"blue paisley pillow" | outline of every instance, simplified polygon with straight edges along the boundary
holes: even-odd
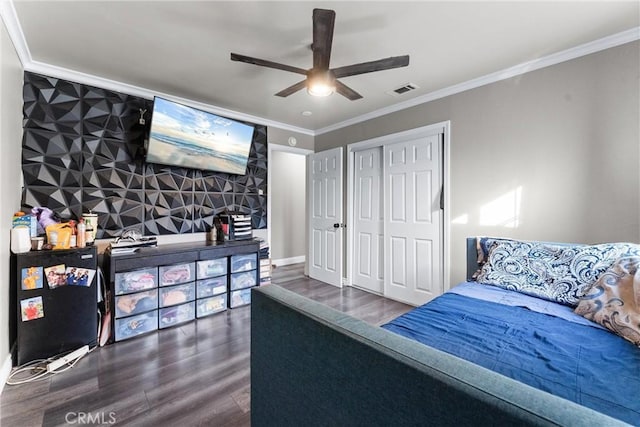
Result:
[[[477,279],[478,283],[489,284],[575,307],[580,299],[600,276],[621,256],[640,255],[640,246],[628,243],[619,243],[592,245],[562,246],[538,242],[502,241],[493,244],[489,252],[488,260],[484,265]]]
[[[505,238],[487,237],[480,237],[476,237],[477,266],[478,267],[472,276],[472,280],[476,280],[481,272],[483,266],[488,260],[489,251],[494,244],[506,241],[511,242],[515,240]]]
[[[476,280],[481,272],[482,268],[489,258],[489,252],[494,245],[504,242],[527,243],[540,243],[538,242],[530,242],[506,238],[490,237],[476,237],[476,247],[478,268],[472,276],[472,280]],[[547,242],[546,247],[549,248],[560,248],[570,246],[570,244],[559,244],[555,245]]]

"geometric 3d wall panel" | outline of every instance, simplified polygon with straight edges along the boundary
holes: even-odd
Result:
[[[22,197],[22,207],[47,206],[63,218],[77,218],[90,210],[99,216],[98,238],[116,237],[127,229],[136,229],[146,235],[180,234],[206,231],[216,215],[226,211],[238,211],[251,216],[253,228],[267,228],[267,135],[265,126],[256,125],[246,175],[233,175],[145,163],[143,147],[148,128],[138,123],[141,109],[148,112],[145,117],[149,125],[152,101],[129,95],[25,71],[23,93],[23,124],[22,167],[25,185]]]

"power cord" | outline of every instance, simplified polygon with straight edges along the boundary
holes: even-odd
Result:
[[[43,380],[55,375],[66,371],[72,368],[85,356],[93,351],[98,346],[95,346],[78,357],[63,363],[59,368],[51,369],[48,367],[50,363],[63,359],[72,352],[67,353],[51,357],[47,359],[39,359],[29,362],[18,367],[12,372],[10,374],[6,382],[9,385],[16,385]],[[27,376],[23,378],[13,379],[25,373],[29,372]]]

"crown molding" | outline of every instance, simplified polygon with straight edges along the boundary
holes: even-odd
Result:
[[[111,90],[148,99],[152,99],[157,96],[191,106],[223,116],[262,125],[275,127],[293,132],[314,136],[315,134],[312,130],[295,126],[208,104],[152,90],[146,88],[128,84],[105,78],[33,60],[17,16],[12,0],[0,0],[0,16],[6,27],[19,59],[25,71],[36,73]]]
[[[310,130],[232,110],[223,108],[161,92],[100,77],[36,61],[31,61],[26,65],[23,64],[25,70],[36,73],[67,80],[140,97],[148,99],[152,99],[157,96],[187,105],[222,116],[238,120],[246,121],[251,123],[276,127],[281,129],[313,136],[313,132]]]
[[[442,98],[503,80],[567,61],[593,53],[635,41],[640,40],[640,26],[590,42],[562,51],[524,63],[474,79],[439,90],[362,115],[319,129],[314,132],[316,136],[379,117]]]
[[[640,27],[635,27],[625,31],[530,61],[474,79],[429,93],[333,124],[315,131],[207,104],[186,99],[140,87],[32,60],[32,58],[22,31],[12,0],[0,0],[0,16],[4,22],[22,65],[25,70],[129,94],[149,99],[159,96],[227,117],[313,136],[320,135],[432,101],[530,72],[640,39]]]
[[[18,19],[12,0],[0,0],[0,17],[4,24],[9,35],[10,39],[13,44],[19,59],[23,66],[26,64],[31,62],[31,56]]]

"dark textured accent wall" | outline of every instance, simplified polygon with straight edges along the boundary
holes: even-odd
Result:
[[[160,235],[202,232],[212,223],[214,216],[227,210],[238,211],[252,216],[253,228],[267,228],[267,143],[266,126],[256,125],[246,175],[234,175],[144,163],[143,147],[147,128],[139,123],[140,109],[147,110],[145,117],[149,126],[152,101],[143,98],[36,74],[25,71],[23,88],[24,108],[22,158],[24,181],[22,207],[46,206],[64,218],[77,218],[90,210],[99,216],[98,239],[118,236],[126,229],[136,229],[146,235]]]

